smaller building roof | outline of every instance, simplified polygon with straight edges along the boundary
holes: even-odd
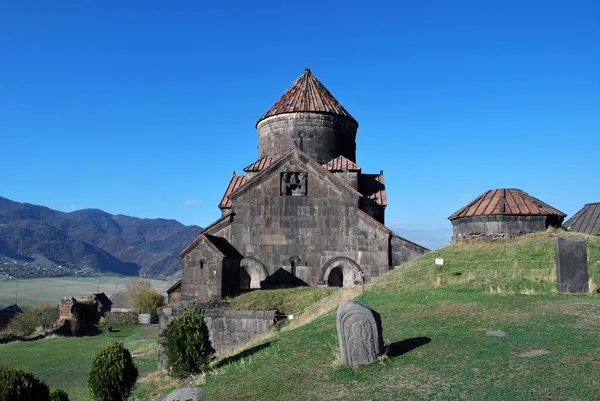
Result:
[[[359,171],[362,169],[358,165],[349,159],[342,155],[341,155],[321,165],[325,168],[330,171],[342,171],[346,170],[351,171]]]
[[[564,227],[569,231],[592,235],[600,235],[600,202],[595,203],[589,203],[584,205],[584,207],[568,220],[564,223]]]
[[[208,234],[202,234],[223,256],[242,259],[243,257],[235,247],[228,242],[225,238]]]
[[[8,321],[14,318],[17,314],[22,313],[22,310],[19,308],[17,304],[12,304],[14,305],[4,306],[0,306],[0,315],[6,320],[4,321]]]
[[[113,304],[112,302],[104,292],[100,293],[93,294],[93,296],[98,302],[104,306],[109,306]]]
[[[495,189],[487,191],[476,198],[468,204],[451,215],[448,219],[452,220],[463,217],[494,215],[556,215],[563,218],[567,215],[540,200],[519,189],[509,188],[507,189]]]
[[[243,175],[236,175],[234,172],[220,203],[218,207],[222,209],[225,208],[231,208],[232,204],[229,198],[229,194],[230,195],[246,183],[248,179],[246,175],[242,174]]]
[[[180,279],[170,287],[166,290],[167,294],[170,294],[175,291],[181,288],[182,280]]]
[[[367,201],[373,202],[380,206],[387,206],[387,196],[385,188],[383,170],[378,174],[360,174],[358,182],[359,190]],[[366,202],[362,201],[364,205]]]
[[[258,160],[244,168],[243,171],[248,172],[257,172],[261,171],[267,167],[273,162],[272,158],[268,156],[264,156],[264,157]]]

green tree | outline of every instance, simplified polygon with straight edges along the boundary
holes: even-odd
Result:
[[[138,370],[134,364],[130,352],[126,349],[122,343],[116,342],[99,351],[95,356],[88,371],[88,375],[87,382],[94,399],[100,401],[119,401],[126,400],[129,396],[138,376]]]
[[[214,352],[209,339],[209,333],[202,314],[200,310],[196,308],[190,308],[170,322],[166,329],[159,337],[159,342],[164,348],[169,364],[169,375],[179,378],[185,377],[205,371],[208,367],[211,358]]]
[[[150,283],[146,280],[135,278],[127,287],[127,296],[128,302],[134,311],[141,313],[147,313],[151,314],[154,321],[158,318],[156,311],[157,308],[165,305],[165,298],[155,290],[151,288]]]

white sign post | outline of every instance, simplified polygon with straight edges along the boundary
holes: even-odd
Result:
[[[435,265],[439,265],[440,267],[440,273],[437,282],[437,286],[442,286],[443,284],[442,270],[443,262],[444,262],[443,258],[436,258],[435,261]]]

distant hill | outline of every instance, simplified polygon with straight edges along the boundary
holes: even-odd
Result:
[[[128,275],[139,275],[147,277],[169,277],[179,273],[182,264],[178,255],[198,234],[202,228],[198,226],[186,226],[174,220],[160,219],[144,219],[121,215],[113,215],[97,209],[86,209],[65,213],[42,206],[17,202],[0,197],[0,274],[11,275],[9,268],[20,268],[21,277],[38,277],[46,275],[93,272],[110,272]]]

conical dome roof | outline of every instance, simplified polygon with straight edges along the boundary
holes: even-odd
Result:
[[[323,85],[319,80],[315,78],[308,67],[264,115],[258,120],[257,125],[263,120],[272,116],[286,113],[305,112],[310,112],[332,114],[344,116],[354,121],[354,119]]]
[[[447,219],[452,220],[463,217],[491,215],[555,215],[564,218],[565,214],[540,200],[519,189],[510,188],[508,189],[495,189],[487,191],[462,208],[457,211]]]

